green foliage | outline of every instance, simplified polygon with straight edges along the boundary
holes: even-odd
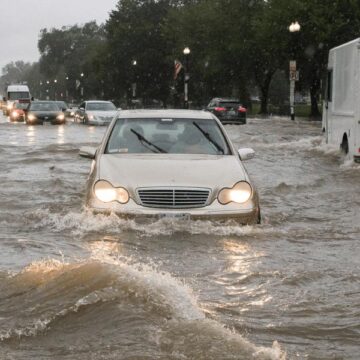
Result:
[[[110,17],[105,26],[106,31],[107,43],[103,60],[99,62],[101,72],[106,78],[106,82],[113,97],[130,99],[132,95],[132,84],[136,84],[136,93],[141,95],[144,100],[159,99],[165,103],[169,95],[169,85],[172,75],[172,60],[169,56],[171,50],[171,44],[162,32],[163,24],[172,6],[169,0],[124,0],[118,2],[117,9],[111,12]]]
[[[100,90],[98,84],[97,74],[94,70],[94,64],[99,51],[105,42],[104,31],[103,26],[99,26],[94,22],[89,22],[80,27],[76,25],[59,29],[53,29],[49,30],[45,29],[41,30],[38,46],[41,55],[40,60],[40,70],[43,75],[43,83],[50,81],[53,85],[56,78],[56,88],[58,94],[63,94],[68,93],[69,97],[78,98],[81,96],[80,91],[80,86],[87,90],[84,95],[90,97],[98,95]],[[77,87],[75,83],[80,81],[81,85]]]
[[[269,96],[279,106],[287,100],[289,60],[296,59],[301,79],[296,85],[297,90],[304,92],[309,90],[311,95],[311,116],[319,115],[318,102],[322,75],[326,69],[328,49],[360,36],[360,2],[356,0],[334,0],[330,3],[324,0],[119,0],[105,25],[98,26],[95,22],[58,29],[42,29],[38,45],[41,55],[38,65],[10,64],[3,70],[2,83],[29,79],[39,93],[39,83],[57,79],[57,91],[64,94],[65,90],[70,97],[80,98],[80,88],[84,88],[84,97],[105,97],[130,104],[134,95],[142,100],[145,105],[156,99],[173,106],[182,102],[184,87],[184,70],[181,71],[175,82],[173,78],[175,58],[188,66],[187,71],[190,75],[190,100],[193,107],[202,107],[213,96],[238,96],[246,104],[250,106],[249,96],[254,86],[258,89],[261,99],[260,113],[267,113]],[[302,27],[299,33],[290,33],[288,27],[292,21],[298,21]],[[182,51],[188,46],[192,51],[186,61]]]

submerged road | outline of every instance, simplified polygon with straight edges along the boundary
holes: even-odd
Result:
[[[359,251],[360,229],[360,167],[345,160],[338,150],[324,144],[320,123],[277,118],[251,119],[246,126],[225,126],[237,147],[253,147],[257,157],[245,163],[260,192],[263,220],[261,225],[248,227],[210,222],[183,223],[165,219],[150,223],[138,223],[89,213],[83,206],[86,180],[91,162],[78,156],[80,146],[99,144],[105,129],[70,123],[60,126],[30,126],[10,123],[0,114],[0,359],[282,359],[358,359],[360,332],[360,260]]]

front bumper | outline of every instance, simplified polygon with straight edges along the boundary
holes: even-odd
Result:
[[[127,204],[121,204],[116,202],[105,204],[93,198],[86,204],[97,214],[110,214],[114,213],[122,218],[133,219],[142,219],[146,218],[159,219],[165,218],[176,219],[199,220],[212,220],[219,221],[234,220],[239,223],[245,225],[258,223],[259,219],[260,211],[257,198],[250,200],[244,204],[236,204],[232,203],[227,205],[222,205],[216,200],[209,205],[199,208],[176,209],[156,208],[145,207],[137,204],[131,199]]]
[[[223,124],[246,124],[246,116],[241,116],[243,117],[219,117],[220,122]]]

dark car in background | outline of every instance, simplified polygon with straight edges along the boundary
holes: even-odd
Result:
[[[29,106],[26,111],[26,116],[25,120],[26,124],[30,125],[39,124],[65,124],[65,116],[55,101],[33,101]]]
[[[224,124],[246,124],[247,110],[242,104],[239,100],[230,98],[213,98],[210,102],[206,108],[206,110],[211,112]]]
[[[61,109],[65,116],[65,118],[73,118],[75,114],[75,110],[77,109],[73,108],[73,106],[70,106],[64,101],[55,101],[55,102],[59,107]]]

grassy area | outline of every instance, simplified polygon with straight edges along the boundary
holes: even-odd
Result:
[[[295,107],[295,115],[298,117],[303,117],[308,118],[310,113],[311,107],[309,104],[296,104]],[[282,106],[274,106],[270,104],[268,107],[268,110],[269,114],[278,115],[289,115],[290,110],[286,105]],[[254,103],[253,102],[252,107],[251,111],[250,108],[248,114],[250,116],[255,116],[259,114],[260,108],[260,103]]]

